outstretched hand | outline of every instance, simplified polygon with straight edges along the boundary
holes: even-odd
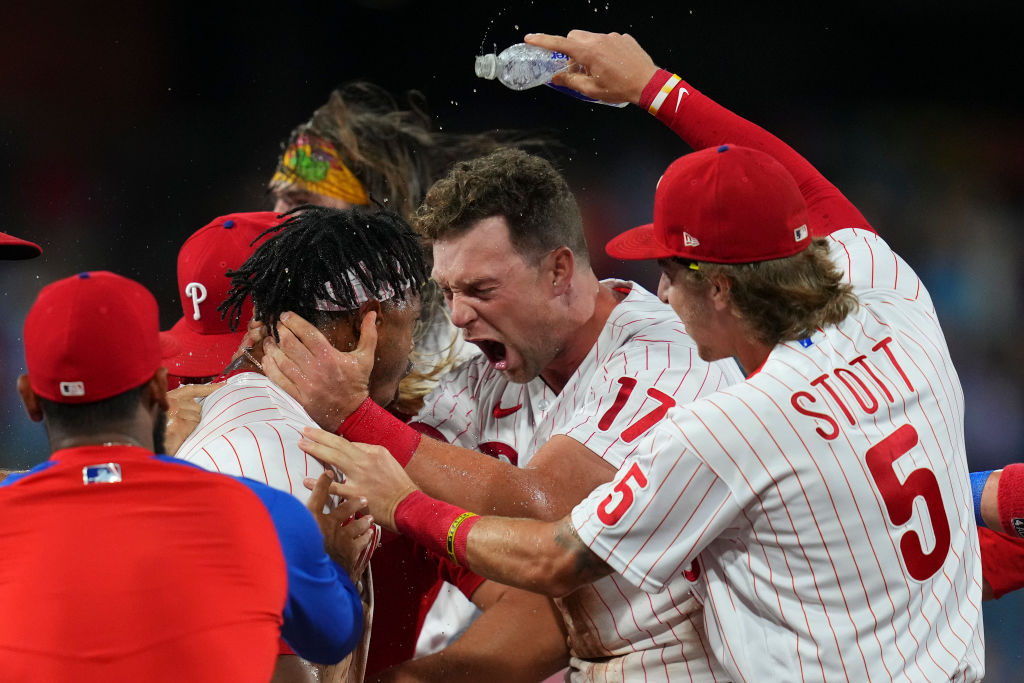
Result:
[[[529,34],[524,38],[527,43],[568,55],[571,59],[569,68],[558,74],[552,79],[555,84],[573,89],[589,97],[612,103],[627,102],[638,104],[644,88],[658,69],[652,59],[630,34],[611,33],[606,34],[577,30],[572,30],[565,37],[546,34]]]
[[[401,466],[384,447],[351,442],[344,438],[328,432],[306,427],[303,431],[303,437],[299,443],[301,449],[322,462],[332,464],[344,473],[344,483],[334,482],[330,484],[329,492],[348,499],[357,498],[367,500],[369,511],[378,523],[395,532],[394,512],[400,502],[417,488]],[[307,477],[303,484],[312,490],[318,482]]]
[[[380,527],[374,524],[372,516],[366,515],[356,518],[356,514],[366,511],[366,500],[362,498],[348,498],[328,512],[324,512],[329,503],[330,486],[335,479],[334,471],[326,470],[316,479],[308,478],[309,482],[315,482],[307,506],[314,516],[324,538],[325,550],[332,559],[347,570],[352,581],[356,583],[365,570],[380,539]]]
[[[358,345],[351,353],[337,350],[317,328],[297,314],[289,312],[283,313],[277,325],[279,343],[270,336],[263,338],[264,354],[262,360],[264,374],[296,400],[322,428],[333,432],[368,396],[369,379],[373,366],[377,338],[376,313],[371,311],[363,317]]]

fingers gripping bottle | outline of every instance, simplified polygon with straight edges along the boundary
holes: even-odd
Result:
[[[551,83],[551,78],[556,74],[568,68],[570,59],[567,55],[524,43],[520,43],[508,47],[500,53],[483,55],[476,58],[475,71],[477,76],[491,80],[496,79],[504,85],[513,90],[523,90],[542,85],[546,85],[566,94],[585,101],[619,107],[624,107],[627,103],[610,103],[588,97],[577,91]]]

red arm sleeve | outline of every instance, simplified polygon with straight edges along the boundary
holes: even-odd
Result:
[[[1017,538],[979,526],[979,535],[983,576],[992,588],[995,599],[1003,595],[1024,586],[1024,539]]]
[[[660,69],[644,89],[639,104],[668,126],[695,150],[727,143],[753,148],[765,152],[783,164],[796,180],[807,204],[812,236],[825,236],[836,230],[847,228],[873,229],[855,206],[807,160],[774,135],[716,103],[673,74]]]

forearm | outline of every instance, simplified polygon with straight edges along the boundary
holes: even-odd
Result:
[[[399,421],[368,399],[340,427],[338,434],[350,441],[383,446],[402,467],[413,482],[431,496],[482,514],[545,519],[557,519],[565,514],[597,485],[611,478],[615,469],[600,467],[601,460],[582,446],[565,437],[556,437],[538,451],[535,461],[541,461],[540,452],[553,449],[562,456],[562,466],[555,468],[520,468],[492,457],[422,435],[411,427]],[[585,469],[573,470],[571,464],[582,459],[590,464]]]
[[[482,519],[469,533],[466,553],[467,565],[472,571],[491,580],[553,597],[561,597],[610,573],[610,569],[581,542],[574,530],[568,517],[554,523],[531,520],[490,517]]]
[[[657,117],[693,148],[698,150],[727,143],[757,149],[768,154],[783,164],[797,182],[808,206],[812,233],[824,236],[838,228],[853,227],[872,229],[867,221],[850,201],[811,164],[787,144],[763,128],[747,120],[713,101],[686,82],[664,70],[659,70],[647,85],[641,97],[639,105]]]
[[[473,683],[484,680],[498,680],[511,683],[535,683],[565,667],[568,662],[568,653],[560,616],[547,598],[492,583],[481,586],[481,591],[490,586],[502,591],[500,597],[490,606],[481,606],[484,611],[456,641],[442,651],[418,659],[405,662],[384,672],[374,679],[378,683],[389,683],[421,681],[442,681]]]
[[[971,482],[974,495],[977,523],[1012,536],[1024,537],[1024,464],[1016,463],[996,471],[971,473]]]
[[[481,576],[503,584],[554,597],[565,595],[580,586],[610,573],[610,569],[585,546],[574,532],[569,516],[555,522],[499,517],[481,517],[450,504],[431,498],[420,491],[414,491],[398,504],[394,513],[394,529],[430,550]]]
[[[538,519],[552,519],[564,514],[562,496],[555,492],[555,486],[543,472],[521,468],[480,453],[424,437],[405,471],[421,489],[432,497],[449,502],[479,514]],[[569,507],[577,501],[570,501]]]

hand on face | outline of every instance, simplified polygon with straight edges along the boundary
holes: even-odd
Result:
[[[280,343],[268,336],[263,341],[264,354],[262,361],[264,374],[301,404],[313,419],[323,428],[333,432],[369,396],[369,379],[373,366],[377,336],[375,323],[377,314],[371,311],[363,318],[358,345],[351,353],[336,350],[327,338],[314,326],[294,313],[283,313],[277,325]]]
[[[333,465],[346,475],[344,483],[332,482],[328,492],[349,499],[365,499],[368,503],[368,509],[378,523],[393,531],[397,531],[394,521],[394,512],[400,502],[417,488],[400,465],[384,447],[349,442],[342,437],[320,430],[305,428],[299,446],[304,451],[322,462]],[[311,478],[305,478],[304,485],[311,489],[318,483]]]
[[[324,537],[325,549],[332,559],[347,570],[351,579],[356,582],[365,570],[380,538],[380,527],[373,523],[373,517],[365,514],[357,519],[356,514],[366,512],[366,500],[361,498],[342,499],[340,503],[328,512],[323,511],[329,507],[330,487],[335,478],[333,470],[325,470],[318,479],[307,478],[307,482],[314,482],[311,488],[312,493],[307,503],[308,508],[314,516]]]
[[[164,437],[165,450],[167,455],[174,455],[183,443],[191,434],[200,422],[201,416],[201,404],[194,399],[204,398],[223,386],[223,382],[216,384],[184,385],[167,392],[168,405],[166,431]]]
[[[611,103],[626,102],[638,104],[644,88],[657,69],[652,59],[631,35],[614,33],[605,34],[574,30],[564,37],[544,34],[530,34],[525,37],[527,43],[569,55],[571,60],[569,69],[555,76],[553,80],[556,84],[570,88],[590,97]]]

